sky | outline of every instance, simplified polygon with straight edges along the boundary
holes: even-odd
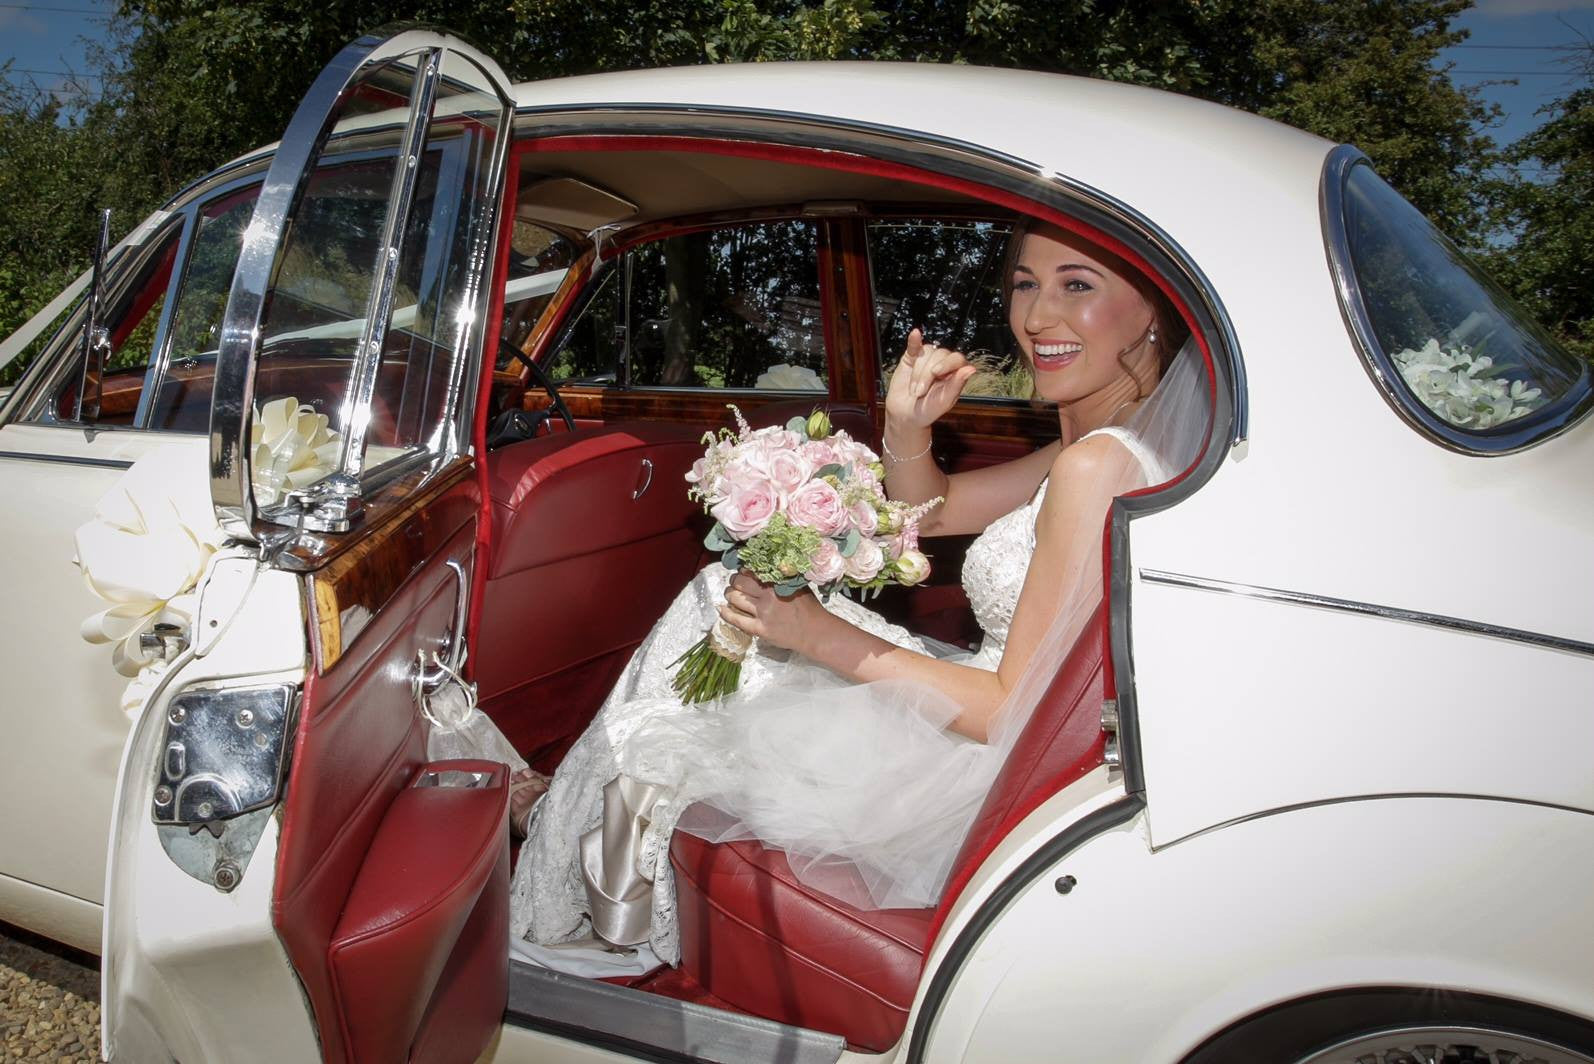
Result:
[[[1453,75],[1460,83],[1483,85],[1485,99],[1500,105],[1505,114],[1502,124],[1491,132],[1498,143],[1506,144],[1532,129],[1540,122],[1539,109],[1575,84],[1570,72],[1556,62],[1567,53],[1555,50],[1594,37],[1594,0],[1476,0],[1476,6],[1457,21],[1472,34],[1466,44],[1447,50],[1443,58],[1454,63]],[[115,0],[24,0],[0,3],[0,63],[13,60],[13,77],[27,76],[46,90],[58,90],[67,84],[66,74],[86,72],[85,40],[104,41],[107,15],[115,9]]]

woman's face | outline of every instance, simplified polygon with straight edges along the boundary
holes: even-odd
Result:
[[[1009,320],[1011,329],[1034,371],[1036,395],[1056,402],[1076,402],[1132,377],[1125,365],[1139,369],[1144,362],[1155,367],[1155,351],[1146,342],[1155,317],[1151,305],[1110,261],[1073,235],[1052,226],[1038,226],[1025,235],[1013,273]],[[1130,397],[1140,393],[1137,384]]]

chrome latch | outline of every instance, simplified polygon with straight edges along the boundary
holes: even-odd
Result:
[[[280,798],[290,730],[299,692],[295,685],[277,684],[245,688],[192,688],[175,695],[167,705],[165,726],[157,758],[151,813],[164,849],[177,865],[193,877],[228,892],[240,882],[267,819]]]
[[[1112,770],[1121,766],[1121,755],[1118,734],[1119,725],[1118,704],[1116,699],[1104,699],[1101,708],[1101,729],[1107,736],[1103,756],[1105,764]]]
[[[314,532],[345,533],[363,518],[364,505],[358,480],[343,474],[335,474],[304,488],[286,493],[278,504],[260,510],[260,517],[265,521],[282,526]]]
[[[169,663],[176,659],[189,645],[188,631],[172,623],[161,622],[153,625],[152,630],[141,634],[139,638],[139,644],[141,649],[150,653],[161,662]]]

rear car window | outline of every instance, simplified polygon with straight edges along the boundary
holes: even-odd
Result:
[[[1331,171],[1325,182],[1325,218],[1344,309],[1377,381],[1407,420],[1448,446],[1477,454],[1518,450],[1567,427],[1590,406],[1589,367],[1565,351],[1447,238],[1356,155],[1338,177]]]

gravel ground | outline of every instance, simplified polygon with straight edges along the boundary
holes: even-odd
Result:
[[[60,1062],[98,1061],[100,1008],[98,959],[38,938],[0,923],[0,1047],[0,1061],[4,1064],[19,1060]]]

